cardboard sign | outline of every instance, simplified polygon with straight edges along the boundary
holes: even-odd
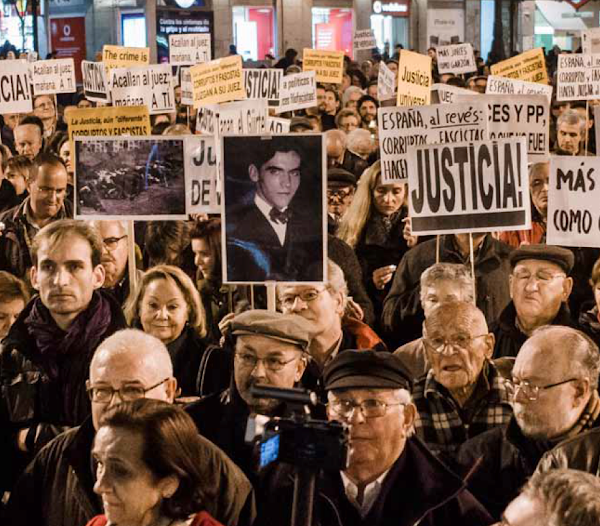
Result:
[[[291,121],[288,119],[273,117],[268,117],[267,122],[267,133],[275,135],[289,133],[290,129]]]
[[[151,114],[157,114],[175,111],[175,107],[171,68],[170,64],[157,64],[159,65],[142,66],[126,68],[112,68],[111,73],[111,98],[114,106],[134,106],[147,105]]]
[[[32,96],[29,79],[29,65],[26,61],[16,60],[4,60],[0,69],[0,113],[28,113],[32,111]]]
[[[220,192],[217,192],[217,161],[214,138],[209,136],[189,137],[186,143],[186,153],[185,157],[186,167],[186,197],[188,201],[187,206],[189,213],[219,214],[221,210]]]
[[[181,102],[181,104],[189,106],[193,106],[193,87],[190,73],[189,68],[181,68],[180,71]]]
[[[548,84],[548,80],[545,62],[545,57],[542,47],[525,52],[491,66],[491,74],[499,76],[512,78],[532,82]]]
[[[211,60],[211,35],[206,33],[201,34],[173,34],[169,35],[169,61],[172,66],[193,65],[207,62]]]
[[[214,135],[217,123],[217,115],[218,105],[210,105],[206,106],[202,106],[197,110],[196,127],[196,132],[205,135]]]
[[[379,65],[378,80],[377,86],[378,100],[382,101],[391,99],[396,97],[396,75],[382,60]]]
[[[457,96],[462,95],[476,96],[479,93],[467,89],[445,84],[437,83],[431,86],[432,103],[452,104],[456,102]]]
[[[591,247],[600,247],[600,209],[597,205],[600,201],[600,158],[588,156],[552,156],[550,164],[548,205],[547,226],[547,244],[570,246]]]
[[[317,87],[316,74],[314,71],[310,71],[301,73],[283,76],[281,80],[280,99],[280,105],[275,108],[275,113],[280,113],[318,106],[317,102],[316,85]]]
[[[261,134],[266,132],[268,113],[267,100],[253,100],[251,101],[240,101],[219,105],[217,109],[218,135],[226,134],[245,135]]]
[[[73,58],[57,59],[32,62],[31,68],[34,96],[41,95],[63,93],[72,93],[76,92],[76,83],[75,66]]]
[[[400,53],[397,101],[397,106],[404,106],[425,105],[430,104],[431,97],[430,90],[432,84],[431,63],[431,57],[402,49]]]
[[[274,107],[278,106],[280,101],[280,85],[283,74],[283,70],[279,68],[273,69],[243,69],[244,81],[247,97],[249,99],[263,99],[267,100],[269,106]]]
[[[600,28],[593,28],[581,31],[582,47],[582,52],[585,54],[595,54],[600,53]]]
[[[246,92],[243,80],[242,63],[242,59],[240,55],[235,55],[211,61],[207,63],[194,66],[190,69],[193,86],[193,104],[194,108],[206,105],[244,99],[246,98]]]
[[[363,30],[356,30],[353,41],[354,50],[357,51],[372,49],[377,47],[377,43],[373,29],[365,29]]]
[[[461,74],[466,73],[477,72],[477,67],[471,43],[465,43],[456,45],[438,46],[436,49],[438,71],[440,74],[449,73]]]
[[[437,143],[448,143],[482,141],[487,139],[488,116],[486,103],[467,101],[461,104],[447,105],[417,106],[408,108],[394,107],[378,108],[378,123],[382,180],[383,184],[406,182],[408,175],[408,152],[416,146]]]
[[[542,94],[546,96],[549,102],[551,101],[553,88],[551,85],[546,85],[538,83],[528,82],[510,78],[491,75],[487,77],[486,94],[517,95]]]
[[[74,136],[93,137],[124,136],[140,136],[149,135],[151,130],[148,107],[144,106],[132,107],[118,107],[106,106],[94,108],[68,108],[65,112],[65,120],[68,126],[69,139],[73,140]]]
[[[110,92],[107,86],[105,68],[102,62],[81,61],[81,66],[84,92],[86,99],[98,102],[110,102]]]
[[[515,137],[525,137],[529,162],[539,162],[547,160],[549,156],[549,129],[550,115],[549,106],[546,95],[522,95],[518,97],[503,95],[484,95],[477,99],[488,104],[489,125],[488,129],[489,141],[495,141]],[[459,96],[458,101],[465,102],[470,98]]]
[[[103,64],[109,69],[117,67],[122,68],[149,64],[150,56],[149,48],[136,48],[119,46],[105,45],[103,47]]]
[[[326,83],[338,84],[342,83],[343,74],[344,56],[344,52],[321,50],[306,48],[303,51],[303,72],[315,71],[316,75],[316,81]]]
[[[557,79],[557,88],[556,97],[558,101],[585,100],[591,100],[600,98],[600,54],[595,55],[573,54],[561,54],[558,56]]]
[[[409,210],[413,235],[500,231],[531,228],[531,214],[529,184],[527,168],[527,150],[525,138],[515,138],[494,142],[484,142],[430,145],[409,149],[408,172],[408,182],[410,191]]]

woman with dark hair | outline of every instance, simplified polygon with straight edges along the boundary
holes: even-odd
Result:
[[[30,294],[24,282],[8,272],[4,271],[0,271],[0,341],[6,337],[11,327],[30,299]]]
[[[94,440],[92,454],[96,468],[96,481],[93,491],[101,496],[105,514],[92,519],[87,526],[223,526],[206,511],[207,503],[216,498],[217,488],[205,485],[208,467],[203,440],[190,416],[181,407],[161,401],[142,398],[134,401],[121,403],[108,409],[102,418]]]
[[[189,226],[185,221],[149,221],[147,224],[144,239],[144,252],[143,250],[145,268],[149,268],[156,265],[172,265],[181,268],[189,277],[193,279],[195,275],[194,258],[190,245]]]

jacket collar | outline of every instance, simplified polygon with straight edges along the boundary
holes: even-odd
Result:
[[[500,315],[498,322],[501,329],[506,332],[515,336],[520,335],[523,339],[528,337],[518,329],[516,325],[517,315],[516,309],[513,301],[511,300]],[[553,320],[552,319],[551,325],[562,325],[571,327],[573,326],[573,322],[569,308],[567,303],[562,302],[558,312]]]

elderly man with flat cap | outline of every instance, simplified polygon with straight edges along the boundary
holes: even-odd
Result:
[[[255,461],[252,447],[246,444],[244,438],[248,416],[252,413],[280,417],[285,411],[285,407],[276,400],[270,399],[254,398],[250,392],[252,386],[258,384],[281,388],[292,388],[300,381],[308,362],[308,348],[311,336],[311,324],[301,316],[261,310],[251,310],[234,316],[225,337],[225,348],[222,352],[233,355],[233,377],[229,388],[222,392],[213,394],[190,406],[189,411],[203,435],[224,450],[230,457],[251,478],[255,470]]]
[[[322,526],[446,526],[486,525],[493,521],[482,506],[465,488],[464,482],[437,460],[422,442],[412,435],[416,410],[409,393],[409,383],[403,373],[402,364],[395,355],[371,351],[348,350],[336,356],[323,373],[328,394],[328,419],[340,421],[349,427],[349,461],[346,469],[341,472],[322,472],[317,481],[313,523]],[[260,504],[258,524],[271,525],[289,524],[292,498],[292,483],[285,481],[261,488],[264,497]],[[274,477],[272,481],[282,481],[283,477]]]
[[[559,325],[576,327],[569,310],[568,302],[573,286],[573,280],[569,275],[574,267],[574,255],[570,250],[555,246],[539,244],[535,245],[524,245],[510,254],[509,258],[512,271],[509,278],[509,286],[511,301],[503,311],[498,320],[491,328],[496,340],[494,357],[515,357],[523,344],[536,328],[546,325]]]

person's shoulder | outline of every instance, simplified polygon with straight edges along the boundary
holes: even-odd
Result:
[[[189,526],[226,526],[219,522],[206,511],[203,511],[196,514],[193,518]],[[103,526],[102,523],[98,523],[98,525],[92,525],[95,526]]]

